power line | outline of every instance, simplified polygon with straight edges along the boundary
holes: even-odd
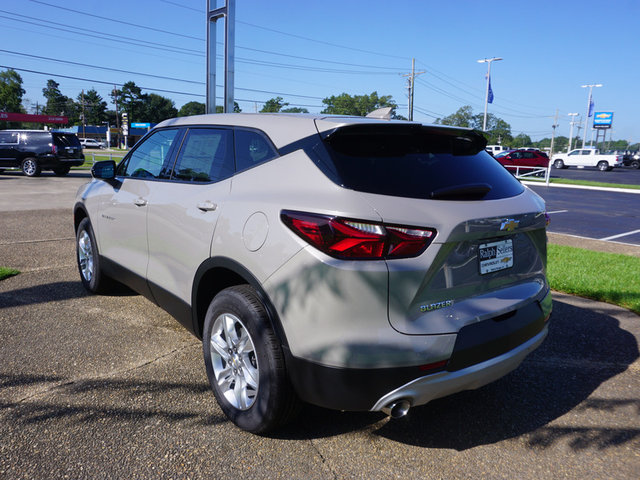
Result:
[[[109,85],[121,86],[125,84],[111,81],[106,81],[53,73],[15,67],[4,65],[0,65],[0,68],[3,68],[37,74],[83,81]],[[322,100],[322,97],[316,97],[279,92],[275,92],[246,88],[236,87],[237,90],[258,93],[265,93],[275,95],[283,95],[289,97],[293,97],[313,99]],[[205,95],[196,93],[162,89],[140,86],[138,84],[138,87],[145,90],[201,97],[205,97]],[[321,106],[315,105],[307,105],[295,104],[289,103],[293,106],[302,106],[314,108],[321,108]],[[264,101],[256,100],[249,100],[237,99],[241,101],[264,103]],[[222,85],[216,85],[216,87],[222,87]]]
[[[113,19],[97,15],[52,4],[39,0],[29,0],[32,2],[67,11],[86,16],[103,20],[135,27],[157,32],[200,41],[205,41],[204,38],[187,35],[147,26],[137,24],[120,20]]]

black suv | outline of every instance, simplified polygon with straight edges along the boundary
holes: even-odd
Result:
[[[67,174],[72,166],[81,166],[84,162],[84,157],[79,140],[75,134],[40,130],[0,130],[0,173],[4,168],[19,167],[25,175],[32,177],[40,175],[42,169],[50,169],[57,175],[62,176]]]

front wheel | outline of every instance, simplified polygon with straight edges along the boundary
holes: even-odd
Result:
[[[36,159],[31,157],[23,160],[21,164],[21,169],[24,174],[29,177],[34,177],[39,176],[41,172],[41,168]]]
[[[255,433],[264,433],[283,425],[295,416],[299,402],[287,377],[282,349],[271,327],[268,315],[255,290],[246,284],[227,288],[216,295],[207,310],[203,333],[203,351],[207,375],[217,401],[225,415],[241,429]]]
[[[563,160],[559,159],[556,159],[553,164],[554,168],[558,169],[562,169],[565,168]]]
[[[76,257],[81,280],[85,289],[92,293],[106,293],[112,289],[115,283],[111,278],[105,275],[101,268],[101,263],[94,233],[90,222],[88,218],[84,218],[80,223],[77,230],[76,241]]]
[[[640,160],[633,160],[630,164],[631,167],[635,169],[640,169]]]
[[[600,161],[599,163],[598,161],[597,168],[601,171],[606,171],[610,170],[610,168],[608,162],[604,161]]]

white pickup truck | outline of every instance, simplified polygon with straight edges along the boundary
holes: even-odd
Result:
[[[615,167],[622,166],[622,156],[611,154],[607,155],[603,154],[597,149],[589,148],[583,149],[575,149],[567,153],[559,153],[552,156],[551,162],[554,167],[559,169],[571,166],[584,167],[596,167],[601,171],[608,171]]]

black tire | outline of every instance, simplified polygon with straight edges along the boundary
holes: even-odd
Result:
[[[554,168],[559,169],[561,169],[566,168],[562,159],[556,159],[553,164]]]
[[[640,169],[640,160],[633,160],[632,162],[631,160],[630,166],[635,169]]]
[[[24,175],[31,177],[38,177],[41,173],[41,167],[36,159],[32,157],[29,157],[24,159],[21,163],[21,169]]]
[[[601,171],[608,171],[611,169],[607,161],[600,161],[599,163],[598,161],[597,168]]]
[[[272,329],[267,312],[254,289],[248,285],[238,285],[223,290],[216,295],[207,310],[203,332],[203,351],[207,375],[218,404],[226,416],[241,429],[254,433],[267,433],[291,421],[298,412],[300,403],[288,379],[281,345]]]
[[[114,289],[116,282],[102,272],[100,258],[94,233],[89,218],[84,218],[80,223],[77,230],[76,239],[76,258],[81,280],[85,289],[92,293],[106,293]]]
[[[53,171],[55,175],[59,176],[63,176],[67,175],[70,171],[70,167],[68,166],[63,166],[59,167],[53,168]]]

